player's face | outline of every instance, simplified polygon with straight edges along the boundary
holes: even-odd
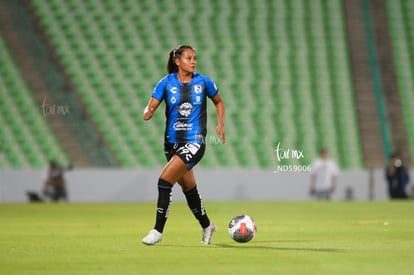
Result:
[[[176,61],[176,63],[179,68],[179,70],[181,70],[184,72],[193,73],[196,71],[197,59],[196,53],[193,50],[189,49],[185,49],[181,55]]]

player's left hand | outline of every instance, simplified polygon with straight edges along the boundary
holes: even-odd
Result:
[[[218,126],[216,130],[216,132],[221,141],[222,144],[225,144],[225,137],[224,128],[222,126]]]

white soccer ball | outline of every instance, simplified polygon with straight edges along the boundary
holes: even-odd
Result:
[[[255,235],[256,231],[256,224],[252,218],[250,216],[246,215],[241,215],[234,217],[230,222],[228,227],[228,231],[232,239],[238,242],[243,243],[250,241]]]

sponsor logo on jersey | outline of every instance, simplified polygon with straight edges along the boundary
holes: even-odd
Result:
[[[193,123],[186,123],[178,121],[174,123],[173,127],[175,131],[191,131],[193,126]]]
[[[170,91],[172,94],[176,94],[177,92],[177,87],[172,87],[170,90]]]
[[[176,101],[176,98],[173,96],[170,100],[170,101],[173,105]]]
[[[191,113],[193,109],[193,107],[190,103],[186,102],[184,103],[183,103],[178,107],[178,111],[180,114],[181,115],[185,117],[188,117]]]

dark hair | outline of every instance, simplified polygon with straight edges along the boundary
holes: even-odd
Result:
[[[185,49],[190,49],[194,51],[195,51],[191,46],[187,45],[181,45],[171,50],[169,54],[169,58],[167,64],[167,71],[169,74],[172,73],[178,72],[178,67],[175,62],[175,59],[180,58],[181,54],[183,53]]]
[[[326,148],[322,147],[323,148],[319,148],[319,153],[321,154],[329,152],[328,151]]]
[[[49,162],[49,166],[53,168],[55,168],[59,167],[59,165],[57,161],[55,160],[50,160]]]
[[[399,158],[400,155],[399,152],[393,152],[390,156],[390,158]]]

